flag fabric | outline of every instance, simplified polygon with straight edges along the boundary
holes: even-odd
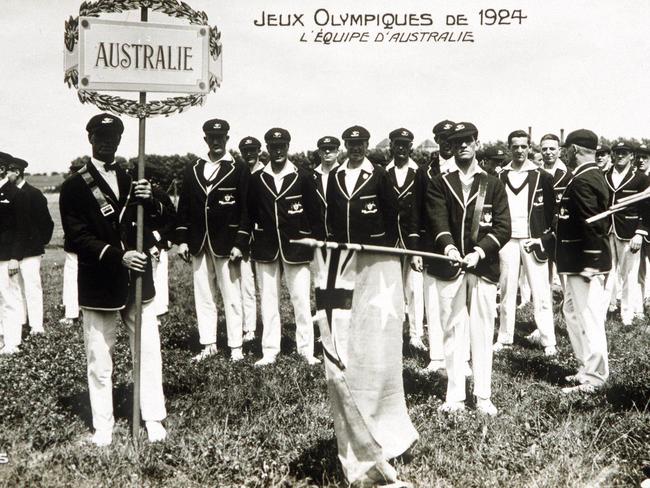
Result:
[[[402,329],[404,318],[404,301],[402,287],[400,257],[335,249],[318,249],[315,254],[317,319],[321,333],[329,395],[334,421],[339,457],[345,475],[349,483],[362,481],[397,482],[396,470],[386,461],[405,452],[417,440],[418,435],[408,416],[404,395],[402,373]]]

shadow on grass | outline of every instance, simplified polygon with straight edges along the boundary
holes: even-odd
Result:
[[[319,486],[334,484],[336,486],[345,486],[344,477],[338,459],[337,442],[333,436],[331,439],[324,440],[320,440],[315,444],[307,449],[296,459],[289,462],[289,473],[297,479],[311,482]]]
[[[606,390],[606,397],[608,402],[614,410],[619,411],[637,410],[640,411],[648,411],[650,404],[650,388],[646,385],[626,385],[614,384]]]
[[[89,394],[87,390],[83,392],[67,396],[59,397],[58,402],[61,407],[79,418],[89,429],[93,430],[92,415]],[[116,420],[126,419],[130,427],[132,419],[133,393],[133,389],[131,384],[127,385],[119,385],[117,388],[113,388],[113,404],[114,416]]]
[[[563,365],[558,364],[551,359],[541,355],[532,356],[509,353],[502,353],[503,360],[507,365],[507,370],[514,371],[529,375],[537,381],[544,381],[559,386],[567,386],[564,377],[575,372]]]

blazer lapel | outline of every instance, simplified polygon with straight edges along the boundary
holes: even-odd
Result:
[[[528,177],[527,175],[529,192],[528,197],[528,209],[529,215],[532,208],[539,180],[540,175],[538,171],[528,171]]]
[[[269,175],[269,174],[262,171],[260,178],[261,180],[264,185],[274,198],[278,197],[277,196],[277,193],[275,189],[275,185],[273,177]]]
[[[219,187],[224,180],[234,171],[234,164],[228,161],[222,161],[219,169],[216,176],[212,179],[215,183],[210,186],[208,193],[211,193],[215,188]]]
[[[124,171],[120,168],[116,168],[116,173],[120,195],[119,196],[119,202],[120,206],[124,207],[128,197],[130,193],[132,180],[130,176]]]
[[[204,182],[203,173],[204,169],[205,161],[199,159],[195,164],[193,169],[196,182],[201,190],[207,195],[207,190]]]
[[[317,172],[314,172],[315,184],[317,193],[319,197],[323,202],[324,203],[326,202],[326,198],[322,182],[322,177],[321,173]]]
[[[350,197],[350,194],[348,193],[348,189],[346,188],[345,183],[344,171],[337,171],[335,178],[340,191],[349,201]]]
[[[355,185],[355,188],[351,196],[351,199],[355,195],[369,182],[372,177],[372,173],[370,173],[362,169],[360,170],[359,176]]]
[[[445,174],[443,178],[453,195],[462,207],[465,208],[465,204],[462,191],[462,187],[458,171],[453,172]]]
[[[113,191],[108,184],[100,174],[92,163],[89,163],[87,166],[89,171],[97,185],[106,198],[116,207],[116,211],[119,204],[119,200],[117,195],[115,195]],[[118,186],[119,184],[119,178],[118,180]]]
[[[298,173],[296,172],[287,175],[283,177],[282,182],[281,190],[277,198],[279,198],[287,192],[294,184],[297,181],[298,177]]]

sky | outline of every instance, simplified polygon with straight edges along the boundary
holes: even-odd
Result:
[[[520,9],[527,18],[519,25],[479,26],[479,12],[491,3],[477,0],[355,0],[247,1],[187,0],[193,9],[205,11],[211,23],[221,29],[223,48],[223,83],[217,91],[209,95],[206,104],[167,118],[157,117],[147,120],[146,153],[154,154],[206,153],[201,126],[205,120],[217,117],[230,121],[230,148],[235,148],[240,139],[251,134],[262,141],[265,131],[276,126],[287,128],[293,137],[290,152],[312,150],[318,138],[325,135],[339,136],[345,128],[358,123],[371,131],[371,146],[381,142],[393,128],[406,127],[415,133],[415,145],[430,137],[433,124],[444,119],[474,122],[483,141],[504,140],[512,130],[531,127],[536,141],[545,133],[588,128],[605,137],[650,137],[650,55],[647,21],[650,17],[650,2],[643,0],[501,0],[491,5],[500,9]],[[0,150],[28,160],[30,172],[65,171],[73,158],[91,153],[84,128],[89,118],[101,111],[94,106],[80,103],[75,91],[63,83],[64,20],[78,14],[79,0],[2,0],[0,97],[3,107],[0,123]],[[317,43],[312,40],[322,27],[315,24],[314,13],[324,7],[333,18],[348,13],[375,15],[430,15],[434,25],[385,29],[381,26],[323,27],[324,32],[368,32],[372,41],[377,33],[471,31],[474,43]],[[138,120],[123,116],[125,131],[118,154],[128,158],[138,155]],[[304,26],[274,27],[253,25],[263,12],[293,17],[301,14]],[[446,26],[446,15],[466,15],[469,26]],[[137,21],[138,11],[123,15],[108,15],[104,18]],[[167,93],[148,93],[148,100],[167,98]],[[151,14],[150,21],[166,22],[168,18]],[[137,98],[137,93],[122,93],[124,97]],[[300,42],[302,33],[309,42]]]

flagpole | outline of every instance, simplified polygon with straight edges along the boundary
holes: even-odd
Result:
[[[136,273],[135,282],[135,315],[134,336],[133,384],[134,382],[133,397],[132,434],[136,446],[138,445],[141,420],[140,411],[140,403],[141,363],[141,337],[142,315],[142,273]],[[139,120],[138,164],[137,175],[137,179],[142,180],[145,176],[145,148],[146,116],[142,115]],[[142,202],[138,202],[137,209],[137,228],[136,249],[138,253],[143,253],[144,215],[144,211]],[[141,7],[141,22],[148,22],[148,7]],[[142,106],[146,104],[146,92],[140,92],[139,97],[139,102]]]
[[[302,238],[300,239],[291,239],[290,242],[295,244],[318,248],[339,249],[346,250],[372,252],[400,256],[418,256],[442,260],[458,264],[464,263],[454,258],[441,254],[400,248],[354,243],[341,243],[328,241],[324,241],[308,238]]]

